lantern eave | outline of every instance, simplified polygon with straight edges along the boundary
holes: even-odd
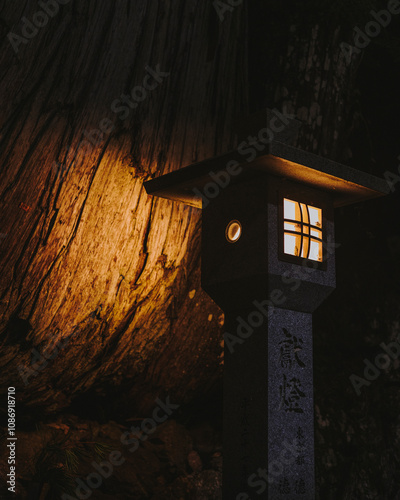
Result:
[[[246,160],[244,154],[236,150],[218,157],[208,159],[188,166],[143,183],[148,194],[178,201],[197,208],[202,208],[202,195],[204,187],[210,182],[215,183],[216,178],[220,172],[226,171],[227,165],[233,166],[230,171],[236,174],[229,174],[229,183],[241,183],[251,178],[258,176],[270,175],[296,182],[333,194],[334,206],[340,207],[386,195],[391,191],[385,180],[372,175],[277,141],[272,141],[261,151],[257,151],[254,147],[250,150],[253,157],[251,161]]]

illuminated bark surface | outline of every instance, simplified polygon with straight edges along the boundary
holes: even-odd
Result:
[[[245,31],[244,15],[237,15],[232,22],[220,24],[216,13],[204,2],[155,3],[151,2],[90,2],[66,4],[27,44],[15,42],[17,55],[6,37],[2,37],[0,90],[1,96],[1,231],[8,234],[1,247],[1,323],[7,345],[1,351],[2,383],[17,385],[23,402],[52,412],[68,405],[73,395],[105,383],[115,387],[124,382],[130,389],[123,399],[128,404],[130,395],[143,409],[151,408],[159,391],[165,391],[181,399],[221,377],[220,312],[199,288],[200,211],[145,195],[143,180],[222,152],[233,145],[232,123],[244,109],[245,73],[237,70],[244,67],[245,51],[239,35]],[[55,359],[35,377],[30,375],[27,389],[16,369],[19,364],[29,366],[32,347],[40,351],[55,338],[67,339],[76,328],[80,330]],[[39,7],[34,1],[6,3],[2,8],[3,32],[21,34],[21,16],[32,20]],[[121,103],[121,96],[138,86],[130,100],[132,105]],[[143,399],[144,383],[149,394]]]

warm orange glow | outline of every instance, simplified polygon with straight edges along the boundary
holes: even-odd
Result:
[[[290,255],[297,256],[320,262],[323,260],[322,231],[322,209],[291,200],[284,198],[284,253]]]
[[[233,243],[237,241],[240,237],[242,232],[242,228],[240,222],[233,220],[228,225],[226,229],[226,237],[229,242]]]

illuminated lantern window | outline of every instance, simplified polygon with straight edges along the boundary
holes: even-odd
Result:
[[[322,231],[322,210],[316,207],[285,198],[284,201],[284,253],[295,256],[315,261],[322,262],[323,258]]]

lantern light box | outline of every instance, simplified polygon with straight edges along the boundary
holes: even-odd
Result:
[[[225,317],[223,452],[223,496],[224,500],[273,499],[315,499],[314,464],[314,423],[312,333],[312,313],[335,288],[335,267],[334,208],[360,202],[386,194],[390,191],[384,180],[296,148],[290,144],[296,134],[284,135],[277,134],[262,150],[258,148],[249,162],[239,150],[183,168],[144,183],[147,193],[202,208],[202,287],[223,310]]]
[[[291,200],[284,198],[284,210],[283,214],[284,230],[284,253],[288,255],[298,256],[312,260],[322,262],[322,228],[321,209]]]

